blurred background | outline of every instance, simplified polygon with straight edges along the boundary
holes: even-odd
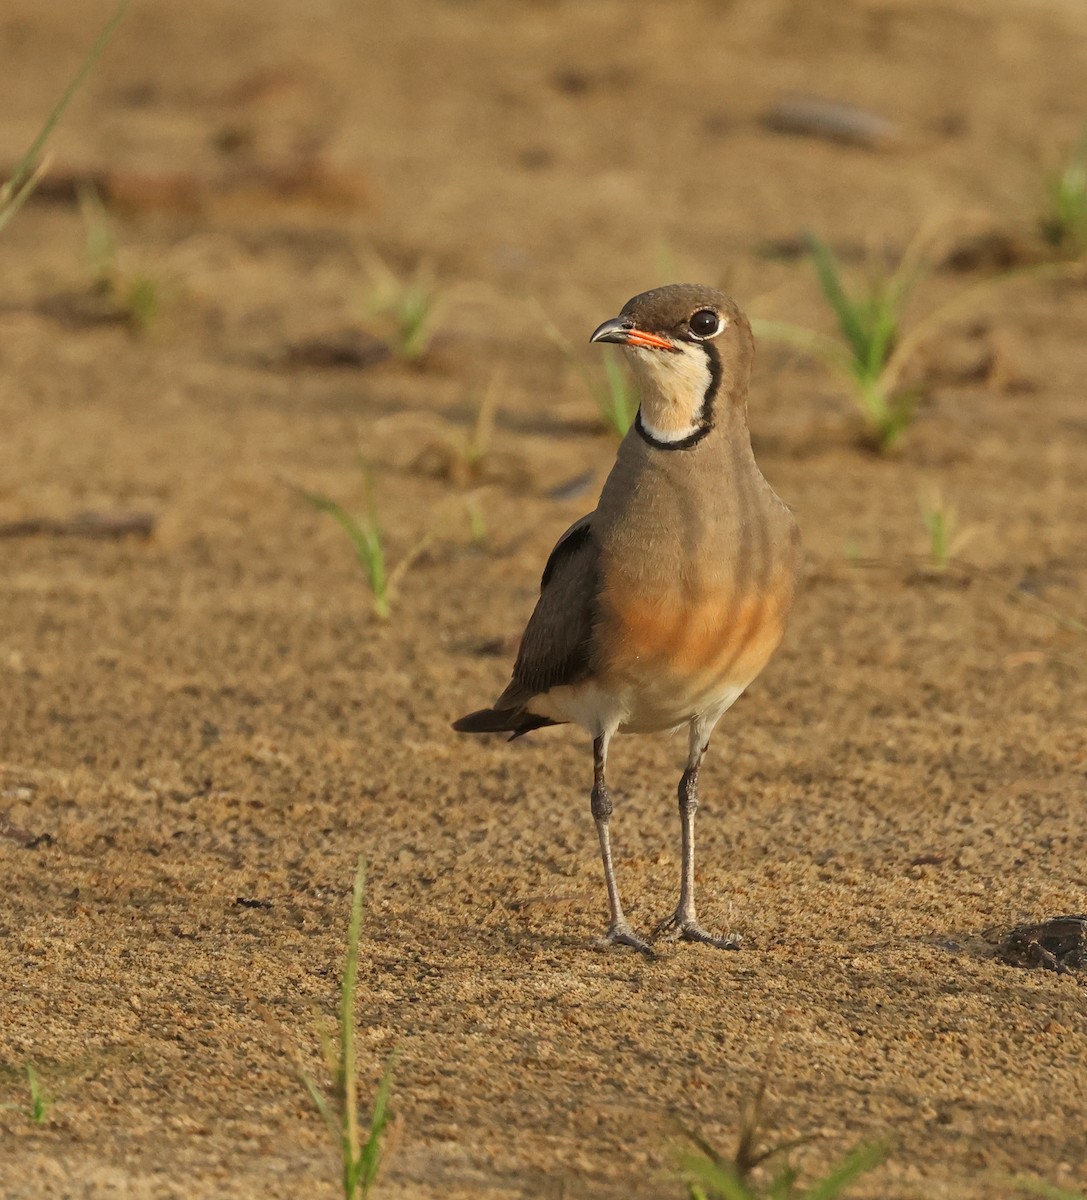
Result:
[[[82,393],[62,423],[72,468],[88,487],[115,493],[117,455],[157,460],[141,481],[122,471],[128,490],[159,481],[162,455],[199,477],[212,466],[192,406],[210,403],[267,392],[294,409],[284,456],[242,422],[229,437],[232,466],[264,479],[279,470],[334,469],[331,445],[362,438],[371,457],[409,458],[428,437],[462,433],[497,370],[500,460],[528,447],[513,429],[560,434],[618,400],[583,338],[632,293],[674,278],[725,285],[757,319],[833,333],[837,325],[812,268],[808,235],[827,242],[861,301],[916,250],[905,298],[913,323],[968,287],[1009,270],[1082,254],[1083,225],[1046,239],[1056,177],[1082,161],[1084,32],[1078,3],[1007,5],[820,4],[719,2],[699,4],[423,4],[395,14],[367,4],[134,6],[51,141],[49,166],[33,201],[0,242],[6,285],[4,352],[10,366],[43,353],[52,369],[48,389]],[[57,5],[45,14],[12,0],[3,19],[2,160],[16,163],[112,11],[107,4]],[[793,452],[819,451],[872,425],[848,380],[829,377],[793,342],[764,340],[755,427]],[[1008,309],[1010,293],[993,289],[911,350],[901,390],[940,381],[1016,388],[1039,366],[1021,319],[971,323],[977,310]],[[58,464],[48,435],[40,436],[41,460],[9,440],[4,502],[15,517],[39,508]],[[119,373],[130,368],[142,379],[141,420],[120,439],[102,439],[103,404],[138,402]],[[916,455],[944,454],[961,405],[917,425]],[[7,401],[30,400],[38,386],[24,368]],[[1044,374],[1058,386],[1065,366],[1048,355]],[[551,453],[546,438],[528,456]]]
[[[872,1196],[912,1196],[902,1179],[939,1177],[962,1148],[1016,1170],[1009,1120],[1037,1163],[1078,1163],[1075,1079],[1057,1089],[1060,1055],[1042,1035],[1017,1050],[1018,1098],[1000,1092],[1005,1069],[987,1056],[988,997],[1033,1031],[1032,994],[980,954],[962,1026],[964,1094],[981,1097],[972,1124],[925,1117],[937,1086],[893,1047],[928,1044],[927,1003],[886,1014],[878,1052],[822,1035],[855,984],[845,965],[856,937],[894,947],[868,967],[879,987],[925,989],[947,964],[925,939],[1082,907],[1087,495],[1084,253],[1087,247],[1087,9],[1080,0],[590,0],[426,0],[397,6],[339,0],[135,2],[50,138],[37,191],[0,232],[0,849],[10,860],[1,955],[15,1015],[0,1034],[10,1084],[28,1058],[47,1063],[75,1097],[65,1120],[138,1195],[131,1158],[185,1166],[208,1194],[320,1195],[326,1163],[283,1055],[238,995],[252,985],[291,1028],[334,995],[346,891],[360,849],[373,865],[367,1055],[398,1048],[406,1143],[394,1175],[412,1195],[470,1195],[497,1171],[534,1196],[560,1159],[566,1196],[635,1195],[664,1156],[660,1114],[679,1096],[709,1123],[732,1111],[775,1005],[794,1003],[791,1121],[851,1135],[894,1121],[912,1166]],[[594,500],[637,402],[621,361],[585,341],[637,291],[680,280],[725,286],[755,320],[760,345],[749,416],[761,468],[799,517],[808,570],[787,646],[729,719],[707,769],[702,884],[714,926],[735,918],[765,967],[727,988],[689,958],[661,968],[729,1059],[707,1062],[680,1022],[579,953],[600,915],[582,737],[566,729],[513,746],[455,739],[447,723],[502,689],[551,544]],[[12,172],[115,10],[108,0],[5,1],[0,19],[0,179]],[[668,903],[677,849],[670,796],[681,749],[664,739],[632,739],[619,749],[621,869],[637,921]],[[245,1095],[237,1126],[208,1139],[254,1138],[266,1157],[234,1191],[212,1191],[213,1150],[154,1142],[151,1118],[116,1130],[109,1112],[120,1087],[179,1129],[216,1125],[209,1095],[228,1080]],[[605,1032],[565,1026],[547,981],[569,960],[616,1021]],[[10,1171],[57,1167],[48,1147],[25,1144]],[[482,1011],[497,1013],[485,1047],[471,1039]],[[511,1061],[529,1072],[513,1092],[501,1082]]]

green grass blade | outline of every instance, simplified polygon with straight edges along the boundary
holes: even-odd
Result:
[[[332,1095],[327,1097],[299,1065],[299,1074],[313,1102],[328,1126],[340,1152],[342,1188],[345,1200],[366,1200],[377,1178],[386,1147],[387,1135],[395,1122],[389,1106],[395,1056],[390,1058],[376,1092],[367,1135],[363,1140],[359,1123],[356,1035],[356,1006],[362,920],[364,907],[365,863],[360,855],[353,884],[346,950],[341,978],[336,1045],[332,1046],[326,1035],[321,1037],[327,1064],[333,1075]]]
[[[357,1099],[355,1029],[355,1003],[365,875],[364,861],[359,857],[353,889],[345,960],[342,977],[340,1011],[340,1054],[337,1087],[341,1100],[341,1144],[344,1169],[344,1189],[346,1200],[353,1200],[358,1193],[358,1175],[360,1156]]]
[[[680,1168],[690,1179],[692,1193],[696,1187],[705,1195],[715,1197],[721,1200],[757,1200],[757,1198],[736,1175],[730,1165],[716,1162],[700,1155],[686,1154],[680,1157]]]
[[[383,1142],[392,1120],[389,1104],[394,1060],[390,1058],[377,1089],[366,1139],[361,1140],[358,1116],[357,1087],[357,1062],[355,1036],[355,1008],[365,877],[365,866],[360,856],[354,884],[341,992],[340,1017],[340,1056],[338,1082],[342,1103],[342,1146],[344,1191],[346,1200],[368,1197],[376,1181],[383,1155]]]
[[[768,1194],[771,1200],[791,1200],[794,1195],[794,1187],[799,1176],[799,1172],[790,1165],[786,1164],[772,1182]]]
[[[315,1106],[331,1132],[334,1136],[338,1136],[338,1121],[328,1101],[315,1082],[308,1073],[300,1072],[301,1079]]]
[[[550,319],[538,300],[533,300],[532,305],[545,331],[580,377],[606,424],[622,437],[629,429],[637,413],[638,399],[636,389],[620,365],[618,356],[605,347],[604,360],[605,381],[602,386],[582,357]],[[616,398],[622,397],[622,405]]]
[[[890,402],[885,415],[878,428],[879,446],[882,451],[890,451],[912,423],[915,417],[918,392],[914,390],[908,393],[895,395]]]
[[[788,1155],[795,1149],[810,1145],[814,1141],[818,1140],[818,1135],[803,1135],[773,1145],[762,1151],[756,1156],[754,1165],[758,1166],[769,1159]]]
[[[725,1158],[720,1154],[704,1136],[697,1131],[677,1122],[677,1126],[680,1132],[697,1147],[706,1160],[716,1165],[721,1165],[726,1162]],[[685,1155],[693,1160],[697,1160],[698,1156],[685,1151]]]
[[[12,190],[7,183],[0,188],[0,231],[4,228],[20,209],[33,192],[45,170],[45,162],[38,164],[29,176],[25,178],[18,190]]]
[[[434,270],[427,261],[418,263],[410,277],[404,278],[392,269],[377,254],[371,254],[368,266],[368,293],[363,303],[364,312],[369,316],[382,318],[390,331],[392,348],[399,357],[408,362],[415,362],[422,358],[431,344],[444,307]]]
[[[0,192],[0,208],[5,208],[10,201],[9,197],[19,192],[21,185],[33,175],[42,149],[77,92],[102,55],[115,30],[131,4],[132,0],[121,0],[112,17],[99,35],[87,57],[67,87],[24,156],[18,162],[11,177]]]
[[[911,242],[886,286],[886,300],[888,308],[894,315],[896,323],[900,320],[909,301],[921,281],[931,270],[931,261],[920,251],[915,251]]]
[[[123,306],[131,326],[136,332],[145,333],[150,329],[160,309],[161,303],[160,287],[156,280],[146,275],[136,275],[129,281],[124,293]]]
[[[55,1100],[49,1095],[42,1084],[36,1070],[32,1064],[27,1064],[26,1072],[30,1097],[30,1106],[25,1112],[32,1122],[40,1125],[45,1123]]]
[[[347,533],[354,545],[360,561],[369,571],[369,541],[366,532],[356,519],[349,514],[339,503],[321,494],[299,489],[301,495],[318,510],[330,514]]]
[[[858,1147],[849,1154],[822,1179],[818,1181],[803,1193],[800,1200],[832,1200],[841,1195],[846,1186],[881,1163],[886,1158],[887,1150],[882,1143],[873,1143]]]
[[[860,363],[867,359],[869,337],[860,317],[858,307],[847,295],[842,284],[840,267],[829,246],[813,233],[808,233],[806,237],[812,256],[818,280],[824,295],[835,314],[842,334],[852,350],[854,358]]]
[[[360,468],[362,472],[367,509],[367,525],[364,531],[367,549],[367,562],[377,612],[379,616],[385,617],[389,615],[388,595],[389,581],[383,545],[381,538],[378,512],[372,475],[367,463],[360,458]]]
[[[330,515],[347,533],[352,543],[358,560],[366,573],[372,591],[374,610],[383,620],[389,616],[388,581],[383,547],[378,530],[372,525],[364,526],[334,500],[319,493],[311,492],[302,488],[296,488],[299,494],[317,509]],[[377,514],[371,489],[368,485],[368,497],[371,520]]]
[[[941,218],[924,222],[904,249],[897,265],[886,284],[885,291],[889,309],[895,315],[896,324],[900,324],[906,307],[923,278],[932,272],[933,249],[944,228],[944,222]]]
[[[77,199],[86,230],[86,250],[92,278],[96,286],[104,290],[110,287],[114,279],[117,253],[116,241],[110,227],[104,204],[96,188],[91,183],[81,183],[77,188]]]
[[[876,287],[869,302],[867,329],[867,351],[863,364],[864,377],[868,379],[877,378],[891,352],[898,331],[898,314],[888,289]]]
[[[606,389],[602,394],[601,410],[607,422],[621,438],[626,435],[633,423],[638,409],[638,401],[635,389],[628,375],[622,366],[617,355],[605,348],[603,359],[606,382]]]
[[[1087,126],[1075,147],[1071,150],[1060,167],[1046,174],[1043,182],[1048,205],[1040,220],[1040,230],[1044,239],[1052,246],[1072,256],[1077,256],[1087,249]]]
[[[368,1136],[363,1146],[358,1161],[361,1193],[365,1198],[375,1184],[384,1153],[383,1141],[392,1119],[389,1103],[391,1091],[394,1059],[390,1059],[376,1092]]]

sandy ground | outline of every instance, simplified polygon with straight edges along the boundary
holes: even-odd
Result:
[[[138,4],[54,140],[53,187],[0,234],[0,522],[68,518],[86,509],[151,513],[151,539],[22,536],[0,539],[0,1102],[24,1104],[28,1061],[58,1098],[45,1126],[0,1109],[0,1192],[5,1197],[334,1197],[337,1154],[296,1075],[296,1057],[320,1074],[319,1037],[335,1010],[354,862],[370,863],[358,1010],[362,1084],[368,1095],[393,1051],[400,1133],[379,1194],[391,1197],[675,1197],[676,1119],[727,1147],[776,1036],[770,1107],[780,1136],[820,1135],[797,1159],[814,1172],[862,1140],[892,1139],[890,1160],[850,1193],[873,1200],[1009,1198],[1008,1172],[1084,1186],[1087,997],[1077,976],[1012,968],[991,957],[992,930],[1086,908],[1084,590],[1087,579],[1084,288],[1036,278],[999,293],[925,351],[933,382],[918,421],[889,460],[860,450],[841,385],[791,351],[764,345],[752,390],[751,423],[762,468],[801,522],[809,564],[786,646],[721,726],[703,775],[698,877],[705,923],[743,935],[739,954],[683,945],[653,961],[593,948],[606,907],[588,802],[590,750],[578,731],[548,730],[517,743],[456,738],[448,721],[499,691],[553,539],[590,506],[615,450],[575,372],[543,329],[540,309],[577,346],[633,293],[675,277],[725,283],[752,312],[829,328],[807,263],[765,249],[815,227],[857,268],[865,246],[896,253],[930,217],[1029,234],[1046,157],[1075,138],[1087,107],[1087,11],[1079,3],[726,2],[315,4]],[[619,878],[633,923],[646,930],[676,902],[680,739],[626,738],[612,752]],[[109,12],[103,0],[7,1],[0,23],[0,162],[15,161]],[[367,262],[375,251],[399,271],[430,261],[446,288],[442,330],[422,366],[283,367],[287,346],[381,325],[363,314]],[[388,624],[376,621],[345,535],[290,487],[314,488],[361,510],[358,448],[371,459],[392,563],[410,555]],[[97,174],[118,245],[117,271],[157,281],[162,314],[138,337],[92,295],[83,221],[64,178]],[[781,94],[798,90],[850,101],[898,122],[898,142],[878,151],[769,131],[759,118]],[[432,470],[493,379],[500,392],[495,434],[474,491],[487,536],[473,543],[463,488]],[[927,573],[920,499],[937,489],[957,512],[963,570]],[[985,276],[942,270],[922,285],[917,315]]]

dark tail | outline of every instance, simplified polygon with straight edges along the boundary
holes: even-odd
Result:
[[[452,723],[452,727],[455,731],[463,733],[511,733],[511,740],[539,728],[554,725],[560,723],[548,718],[531,714],[522,709],[498,709],[488,708],[471,713]]]

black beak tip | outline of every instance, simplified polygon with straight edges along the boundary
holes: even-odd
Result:
[[[603,322],[592,334],[589,340],[590,344],[598,342],[610,342],[623,344],[627,342],[629,332],[633,326],[633,322],[624,317],[616,317]]]

